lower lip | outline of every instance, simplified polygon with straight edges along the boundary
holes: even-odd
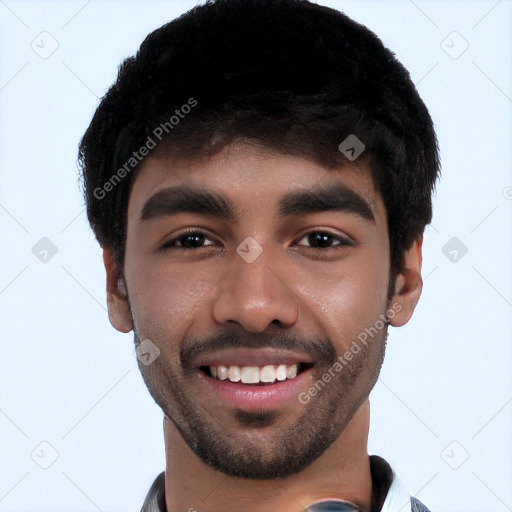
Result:
[[[283,381],[277,381],[272,384],[264,385],[256,385],[244,384],[240,382],[234,383],[228,380],[218,380],[210,377],[201,370],[198,370],[198,377],[203,384],[221,400],[229,405],[240,408],[252,410],[271,409],[279,407],[294,399],[298,400],[298,396],[302,387],[306,387],[306,380],[311,369],[308,369],[303,371],[294,378]]]

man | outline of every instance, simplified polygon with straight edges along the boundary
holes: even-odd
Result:
[[[121,333],[133,330],[140,370],[152,396],[164,413],[166,467],[148,492],[142,511],[285,512],[336,510],[383,511],[428,510],[407,492],[385,459],[367,453],[370,392],[378,378],[384,356],[388,325],[401,326],[410,320],[421,293],[422,234],[432,215],[431,196],[439,170],[437,143],[430,117],[406,71],[374,34],[337,11],[302,0],[216,0],[197,7],[147,36],[136,55],[123,62],[118,78],[102,100],[80,145],[80,156],[89,221],[104,252],[109,320]]]

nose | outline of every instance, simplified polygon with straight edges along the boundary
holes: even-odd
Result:
[[[264,250],[254,261],[248,262],[235,253],[233,263],[229,271],[220,282],[213,310],[213,315],[216,321],[221,324],[229,322],[238,324],[251,333],[262,332],[271,324],[276,324],[286,328],[293,326],[297,322],[299,311],[299,299],[292,289],[293,284],[290,280],[290,269],[285,269],[286,262],[278,262],[268,250]]]

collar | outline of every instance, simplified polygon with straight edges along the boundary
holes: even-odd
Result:
[[[370,455],[370,466],[373,484],[377,489],[377,495],[381,496],[380,502],[383,504],[377,510],[380,512],[396,512],[403,511],[407,504],[408,506],[405,510],[411,510],[411,498],[409,492],[401,482],[386,460],[376,455]],[[145,499],[141,512],[167,512],[165,500],[165,471],[162,471],[155,479]]]
[[[372,482],[379,481],[379,475],[374,476],[374,468],[381,473],[381,481],[387,481],[387,492],[384,493],[385,498],[381,508],[376,509],[380,512],[398,512],[411,509],[411,497],[409,492],[400,480],[389,464],[382,458],[375,455],[370,456],[370,461],[372,473]]]

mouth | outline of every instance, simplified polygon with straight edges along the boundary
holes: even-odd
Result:
[[[288,380],[292,380],[305,371],[313,367],[313,363],[309,362],[300,362],[302,363],[284,364],[270,364],[262,366],[244,366],[223,364],[217,365],[208,365],[200,366],[199,370],[203,372],[206,376],[219,381],[229,381],[233,383],[238,383],[255,386],[268,386],[274,384],[276,381],[281,382]]]
[[[312,382],[312,368],[316,365],[307,354],[268,348],[255,350],[243,347],[237,347],[202,356],[194,365],[203,398],[213,404],[221,405],[229,409],[236,409],[250,411],[274,410],[285,407],[291,407],[301,391],[305,391]]]

